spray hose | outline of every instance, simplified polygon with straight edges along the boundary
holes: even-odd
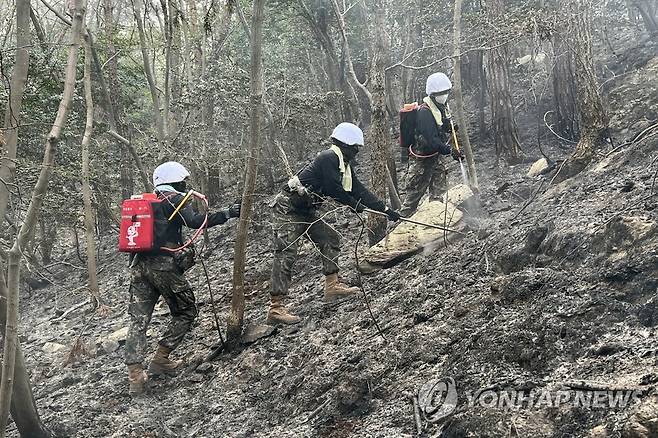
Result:
[[[454,233],[462,235],[466,234],[457,230],[444,227],[436,225],[420,222],[402,217],[400,217],[399,221],[407,222],[416,225],[423,226],[440,230]],[[387,217],[388,215],[386,213],[366,208],[364,210],[365,212]]]
[[[162,247],[161,250],[168,252],[174,253],[185,250],[195,242],[204,233],[208,223],[208,218],[209,204],[206,196],[191,189],[185,196],[168,219],[170,222],[176,216],[188,200],[193,196],[202,201],[205,206],[205,215],[204,220],[201,225],[183,245],[177,248],[172,248]]]
[[[438,152],[434,153],[430,155],[425,155],[417,154],[413,151],[412,146],[411,147],[410,145],[408,150],[410,155],[416,158],[424,159],[429,158],[431,158],[438,155]]]

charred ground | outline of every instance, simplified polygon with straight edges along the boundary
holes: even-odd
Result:
[[[124,257],[115,253],[114,235],[102,239],[99,278],[109,315],[86,314],[86,307],[61,315],[86,298],[75,290],[85,284],[84,272],[63,264],[54,273],[57,285],[23,294],[21,337],[38,404],[45,422],[67,436],[205,436],[413,436],[416,428],[408,395],[432,378],[453,377],[459,394],[485,388],[512,389],[568,388],[575,383],[642,390],[641,403],[624,409],[601,410],[572,407],[521,410],[469,409],[461,397],[455,413],[439,424],[425,425],[427,435],[500,437],[505,436],[658,436],[656,385],[658,381],[655,327],[658,323],[658,142],[655,130],[632,143],[632,138],[656,120],[658,58],[651,57],[611,89],[613,133],[620,143],[599,152],[595,162],[579,176],[557,185],[550,183],[554,172],[538,177],[527,177],[528,164],[499,168],[479,152],[484,215],[475,220],[468,235],[444,249],[428,251],[361,280],[384,336],[379,336],[362,297],[335,304],[322,304],[320,261],[311,246],[303,246],[289,300],[304,322],[297,327],[287,328],[207,364],[197,365],[218,340],[203,271],[198,266],[189,274],[201,306],[200,317],[178,353],[190,366],[177,378],[151,381],[149,394],[133,400],[128,395],[120,332],[113,341],[109,335],[127,326],[128,272]],[[265,321],[270,264],[270,230],[266,216],[260,216],[254,224],[247,268],[249,284],[246,319],[249,323]],[[226,317],[232,265],[233,228],[228,226],[211,231],[212,255],[206,260],[222,322]],[[344,235],[343,274],[354,283],[358,280],[354,267],[353,248],[360,225],[352,215],[333,218]],[[156,311],[149,334],[152,350],[168,319],[166,306]],[[640,96],[632,108],[633,125],[626,124],[628,95]],[[62,254],[61,261],[79,265],[73,250]],[[79,353],[70,364],[64,363],[76,342]],[[565,154],[559,147],[552,151],[556,159]],[[457,182],[459,171],[452,169],[451,182]]]

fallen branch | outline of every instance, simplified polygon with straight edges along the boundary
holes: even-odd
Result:
[[[68,316],[71,313],[83,307],[89,303],[88,301],[84,301],[75,305],[67,310],[61,315],[58,317],[54,319],[52,319],[52,322],[58,322],[62,320]]]
[[[633,386],[617,386],[601,382],[582,380],[577,380],[573,381],[562,382],[563,386],[570,389],[588,391],[607,391],[616,392],[639,391],[646,391],[650,388],[632,385]]]
[[[658,123],[653,123],[655,124],[649,126],[637,134],[630,140],[616,147],[606,154],[606,157],[608,157],[614,153],[625,147],[636,143],[644,139],[649,135],[652,135],[649,133],[658,127]]]
[[[314,418],[330,403],[331,399],[332,398],[328,398],[326,401],[321,404],[309,414],[307,418],[304,422],[305,423],[309,422],[310,421]]]
[[[539,187],[534,193],[525,203],[519,210],[512,218],[508,223],[509,223],[511,227],[511,224],[528,206],[534,201],[541,190],[545,182],[544,178],[542,180]]]

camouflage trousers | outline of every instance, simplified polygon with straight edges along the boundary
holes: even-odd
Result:
[[[297,258],[299,243],[302,237],[308,238],[320,251],[323,264],[323,274],[329,275],[340,271],[336,263],[340,250],[340,235],[330,226],[320,218],[314,210],[298,210],[292,206],[289,193],[281,192],[277,197],[273,206],[274,238],[274,259],[271,280],[272,286],[271,295],[278,296],[287,294],[292,276],[292,270]]]
[[[139,256],[131,268],[130,299],[128,310],[131,321],[126,343],[125,363],[129,365],[143,362],[145,354],[147,340],[146,331],[151,319],[154,308],[158,301],[160,296],[164,298],[169,308],[172,319],[163,337],[158,344],[172,350],[179,345],[190,328],[198,313],[194,296],[191,286],[185,278],[181,270],[174,262],[173,257],[163,256],[151,257]]]
[[[438,155],[434,157],[421,159],[413,157],[409,157],[406,181],[406,195],[400,213],[403,217],[408,217],[414,214],[424,194],[429,190],[429,195],[431,200],[439,199],[446,191],[447,186],[446,175],[446,169],[442,157]]]

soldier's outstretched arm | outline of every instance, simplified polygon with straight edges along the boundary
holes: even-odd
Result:
[[[179,220],[184,225],[193,229],[197,229],[201,227],[205,220],[205,215],[196,211],[193,207],[191,202],[187,201],[185,205],[180,209],[175,220]],[[208,220],[207,227],[212,227],[227,222],[230,218],[239,216],[240,212],[240,208],[239,203],[233,206],[208,215]],[[182,202],[183,198],[181,197],[176,201]]]

